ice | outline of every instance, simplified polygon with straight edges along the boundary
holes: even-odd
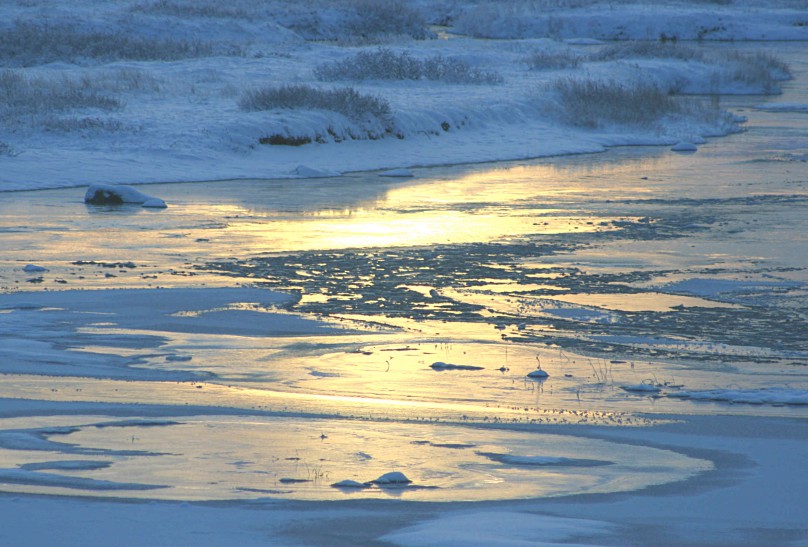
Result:
[[[699,148],[694,144],[690,142],[682,141],[671,147],[671,150],[677,152],[696,152]]]

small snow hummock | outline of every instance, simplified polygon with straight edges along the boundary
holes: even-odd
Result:
[[[549,373],[541,369],[536,369],[527,374],[528,379],[529,378],[538,379],[545,379],[549,377]]]
[[[45,267],[37,265],[32,264],[28,264],[22,268],[24,272],[31,273],[38,273],[45,272],[49,271]]]
[[[411,483],[412,481],[406,477],[403,473],[395,471],[397,472],[389,472],[380,476],[376,479],[370,482],[374,484],[381,485],[405,485]]]
[[[167,206],[164,200],[145,194],[137,190],[130,186],[123,185],[103,184],[93,184],[88,187],[84,199],[85,203],[97,205],[119,205],[127,203],[134,204],[141,204],[141,206],[151,208],[166,208]]]
[[[300,165],[290,172],[290,174],[303,178],[321,178],[338,177],[343,174],[337,171],[320,169],[302,165]]]
[[[671,150],[677,152],[696,152],[698,149],[696,145],[690,142],[681,141],[672,147],[671,146]]]
[[[394,169],[383,172],[379,174],[379,176],[388,177],[408,178],[414,176],[413,172],[407,169],[400,168],[398,169]]]

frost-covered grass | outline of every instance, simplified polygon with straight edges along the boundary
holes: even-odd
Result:
[[[653,125],[668,116],[681,115],[695,115],[703,119],[714,118],[722,115],[721,110],[711,108],[693,100],[688,101],[674,96],[657,86],[645,83],[629,84],[621,82],[589,78],[562,78],[554,82],[552,89],[557,96],[560,105],[563,120],[574,125],[590,128],[596,128],[608,125],[645,126]]]
[[[17,21],[14,25],[0,33],[0,66],[30,66],[60,61],[67,62],[108,61],[125,59],[130,60],[159,60],[166,61],[210,55],[213,50],[210,44],[199,41],[190,41],[129,36],[118,32],[113,32],[82,29],[71,23],[52,23],[48,22],[36,23]]]
[[[0,117],[4,118],[90,108],[107,111],[120,109],[123,105],[120,100],[98,90],[90,79],[75,78],[64,76],[55,78],[29,77],[19,71],[7,69],[0,71]]]
[[[581,61],[581,55],[569,49],[556,51],[539,50],[533,53],[524,59],[529,68],[534,70],[574,68],[578,67]]]
[[[406,52],[397,53],[388,48],[379,48],[372,51],[361,51],[352,57],[344,60],[321,64],[314,68],[314,73],[318,80],[325,81],[348,80],[358,81],[371,80],[426,80],[465,84],[491,84],[503,82],[502,76],[492,71],[479,69],[458,58],[448,58],[441,55],[435,55],[422,59],[415,58]]]
[[[777,34],[777,39],[806,40],[804,9],[808,6],[806,0],[684,0],[680,2],[652,2],[640,0],[481,0],[467,4],[456,12],[452,25],[456,32],[479,38],[497,38],[501,39],[550,37],[559,39],[585,37],[606,40],[658,39],[689,40],[769,40]],[[748,13],[752,13],[756,23],[749,25]]]
[[[146,2],[139,2],[131,7],[132,12],[184,18],[194,18],[198,17],[211,18],[225,18],[248,19],[255,15],[255,5],[251,12],[247,6],[232,2],[224,4],[217,0],[198,0],[191,2],[184,0],[154,0]]]
[[[308,40],[326,40],[344,44],[367,44],[388,42],[397,37],[405,37],[418,40],[434,38],[434,34],[429,28],[428,23],[422,12],[410,2],[400,1],[354,0],[316,0],[312,2],[301,3],[277,2],[272,3],[271,15],[280,24]]]
[[[394,124],[391,107],[388,101],[378,96],[360,93],[351,87],[325,89],[307,85],[286,85],[282,86],[268,86],[247,91],[242,96],[238,104],[242,110],[250,112],[272,110],[324,110],[338,113],[359,126],[368,138],[381,138],[384,134],[393,132]],[[286,144],[305,144],[301,141],[283,143]],[[276,144],[270,141],[268,136],[267,143]]]

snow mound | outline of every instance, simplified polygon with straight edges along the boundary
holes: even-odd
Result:
[[[315,168],[303,165],[299,165],[289,173],[302,178],[321,178],[338,177],[342,175],[342,173],[335,171]]]
[[[143,193],[130,186],[123,185],[103,184],[92,184],[87,189],[84,199],[85,203],[100,205],[118,205],[127,203],[134,204],[140,204],[144,207],[155,208],[166,208],[167,206],[163,200]]]
[[[694,144],[690,142],[682,141],[671,147],[671,150],[677,152],[696,152],[699,148]]]
[[[413,177],[414,176],[413,172],[407,169],[394,169],[380,173],[379,177],[380,176],[388,177],[405,178]]]
[[[376,479],[370,482],[374,484],[381,485],[405,485],[411,483],[412,481],[406,477],[403,473],[399,472],[390,472],[380,476]]]

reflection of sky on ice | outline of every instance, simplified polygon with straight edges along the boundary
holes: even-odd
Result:
[[[2,396],[18,405],[25,399],[96,407],[84,414],[125,412],[137,417],[144,408],[173,424],[96,428],[110,418],[45,416],[3,420],[0,445],[8,491],[160,497],[179,499],[400,497],[404,499],[488,499],[626,490],[690,476],[706,464],[671,452],[567,435],[567,431],[499,429],[548,424],[647,425],[646,412],[804,416],[806,346],[795,334],[805,318],[807,245],[804,214],[808,183],[792,173],[802,150],[795,145],[801,130],[794,114],[773,110],[749,112],[752,131],[703,145],[694,157],[661,150],[616,149],[594,157],[573,157],[514,164],[413,169],[416,178],[402,182],[362,173],[331,179],[153,185],[147,191],[169,202],[166,211],[85,206],[80,188],[0,196],[0,227],[5,251],[0,259],[0,290],[49,289],[33,295],[0,296]],[[269,288],[301,293],[285,300],[259,290],[117,292],[54,293],[55,289],[219,287],[267,281],[260,272],[281,266],[295,274]],[[369,481],[393,469],[405,472],[416,487],[390,492],[376,486],[349,493],[329,487],[339,480]],[[554,459],[610,461],[609,465],[525,465]],[[473,244],[486,261],[473,273],[461,259]],[[459,249],[448,264],[411,249]],[[356,272],[366,257],[351,254],[364,249],[380,269],[372,275]],[[77,431],[39,435],[22,430],[79,425]],[[429,366],[437,360],[481,369],[435,371]],[[538,365],[551,375],[543,383],[525,379]],[[231,270],[209,271],[203,265],[213,261],[232,264]],[[645,393],[620,388],[651,384],[659,390]],[[408,295],[396,306],[386,286]],[[91,452],[75,453],[56,443],[73,443]],[[29,262],[46,267],[46,272],[23,272]],[[133,491],[132,483],[167,487]],[[125,456],[126,449],[160,454]],[[403,277],[428,265],[428,274]],[[48,441],[36,451],[26,441]],[[521,245],[511,252],[499,243]]]
[[[376,423],[348,420],[212,416],[184,418],[178,421],[128,420],[117,424],[113,421],[74,416],[50,420],[66,425],[35,430],[14,430],[16,419],[4,420],[0,437],[0,478],[11,483],[3,486],[8,491],[199,500],[280,497],[297,499],[396,498],[425,501],[459,500],[474,501],[630,490],[686,478],[711,467],[710,463],[664,450],[572,436],[427,424]],[[392,469],[400,469],[411,482],[406,485],[369,484]],[[345,479],[367,484],[364,488],[344,489],[330,486]],[[21,464],[26,474],[12,470]]]

